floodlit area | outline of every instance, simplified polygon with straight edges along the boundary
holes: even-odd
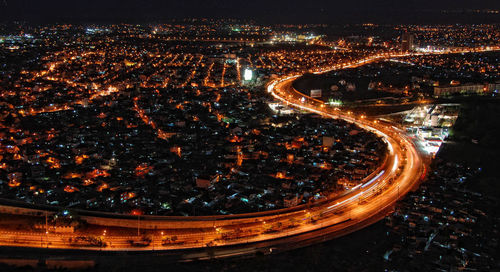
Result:
[[[392,118],[400,120],[401,124],[406,130],[409,135],[418,139],[423,149],[429,154],[434,155],[438,152],[443,143],[448,137],[451,129],[455,123],[459,115],[460,104],[433,104],[431,105],[418,106],[408,111],[391,115]]]

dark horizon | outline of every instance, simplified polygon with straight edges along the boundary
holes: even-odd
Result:
[[[500,23],[500,14],[482,12],[486,10],[500,10],[500,2],[491,0],[471,1],[460,0],[456,1],[445,0],[437,1],[404,1],[389,0],[373,2],[366,0],[357,0],[346,2],[313,0],[306,3],[296,0],[284,1],[280,0],[271,2],[262,0],[246,1],[230,1],[218,0],[209,2],[200,0],[170,1],[149,0],[147,1],[119,0],[99,1],[94,0],[82,1],[74,1],[50,0],[44,1],[22,0],[13,1],[0,0],[0,14],[4,22],[19,21],[25,21],[35,23],[154,23],[186,18],[232,19],[251,20],[261,23],[289,23],[293,24],[314,23],[338,24],[345,23],[364,23],[369,22],[382,24],[415,23],[437,24],[442,23]]]

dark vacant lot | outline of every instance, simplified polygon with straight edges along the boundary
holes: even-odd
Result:
[[[490,99],[472,98],[471,101],[463,102],[459,117],[453,129],[449,142],[444,145],[437,158],[445,161],[463,163],[472,167],[481,168],[481,173],[478,182],[471,189],[495,197],[500,195],[500,126],[500,99]]]

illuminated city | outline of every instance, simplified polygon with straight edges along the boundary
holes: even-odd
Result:
[[[90,6],[114,7],[118,2],[73,4],[81,9],[81,14],[50,1],[45,5],[24,1],[3,1],[6,12],[0,31],[0,271],[155,271],[167,268],[185,271],[226,271],[238,268],[245,271],[422,271],[498,270],[498,171],[495,162],[499,147],[500,33],[498,3],[479,8],[420,10],[416,12],[429,19],[440,13],[444,22],[385,22],[383,12],[359,13],[359,20],[338,16],[338,23],[307,9],[301,21],[279,15],[274,22],[250,3],[246,12],[235,8],[232,4],[171,4],[154,1],[144,5],[129,1],[108,16],[99,10],[95,18],[88,14]],[[339,4],[348,12],[358,12],[348,4]],[[189,14],[176,16],[167,6]],[[325,4],[319,13],[327,13],[333,4]],[[381,23],[371,19],[376,13]],[[270,4],[270,10],[282,5]]]

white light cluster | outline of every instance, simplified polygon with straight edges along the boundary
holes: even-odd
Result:
[[[244,79],[245,81],[249,81],[252,80],[253,76],[253,71],[247,68],[246,70],[245,68],[244,75]]]

